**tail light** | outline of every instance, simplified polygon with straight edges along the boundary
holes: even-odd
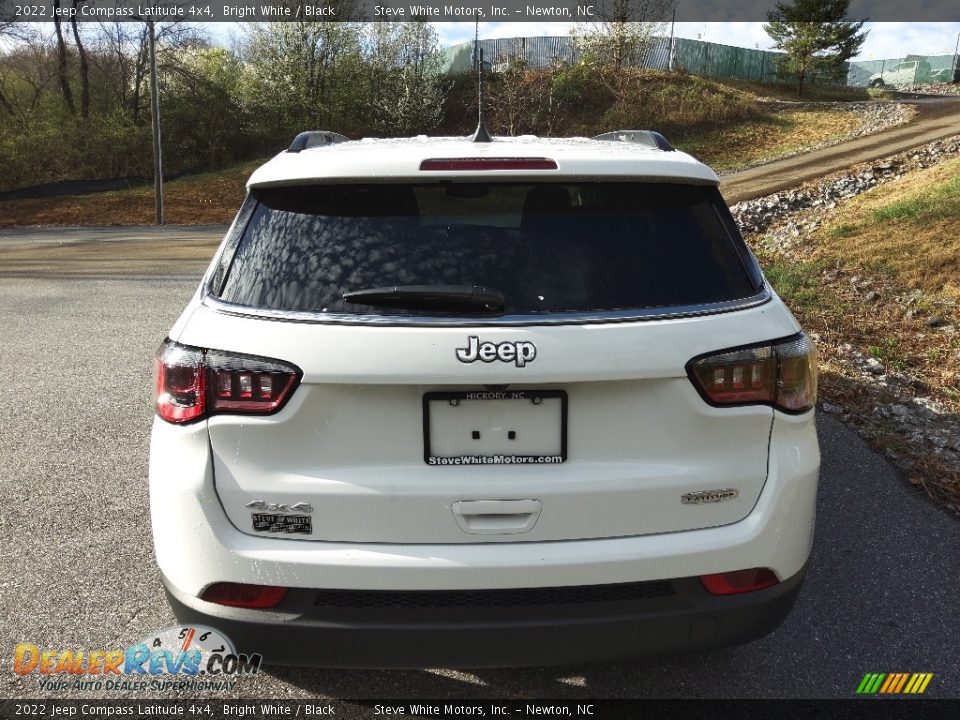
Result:
[[[175,423],[185,423],[200,418],[205,414],[206,406],[205,382],[202,351],[186,347],[167,341],[158,351],[155,362],[156,393],[155,400],[158,415],[165,420]]]
[[[687,371],[694,384],[708,403],[717,406],[769,404],[788,413],[799,413],[811,409],[816,402],[817,382],[816,350],[808,337],[802,333],[792,338],[770,344],[723,351],[696,358],[687,364]]]
[[[226,582],[218,582],[208,587],[201,596],[202,600],[224,606],[259,609],[266,609],[276,607],[284,598],[288,591],[286,587],[267,586],[261,585]]]
[[[757,591],[777,585],[779,581],[773,571],[768,568],[753,568],[751,569],[700,576],[700,580],[709,593],[716,595],[730,595]]]
[[[254,356],[204,350],[166,341],[156,353],[156,407],[159,417],[173,423],[185,423],[211,415],[227,413],[264,415],[275,413],[283,407],[302,376],[302,372],[296,366],[276,360]]]

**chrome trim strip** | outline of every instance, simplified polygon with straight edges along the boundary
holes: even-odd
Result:
[[[261,309],[221,301],[204,292],[202,304],[217,312],[240,317],[292,322],[344,325],[373,325],[383,327],[465,327],[486,326],[509,327],[570,325],[616,323],[704,316],[747,309],[768,303],[773,298],[769,286],[765,283],[763,288],[756,294],[747,298],[710,304],[668,308],[654,308],[626,311],[603,311],[562,314],[526,315],[508,315],[492,317],[471,317],[453,318],[393,315],[364,315],[352,313],[322,313]]]

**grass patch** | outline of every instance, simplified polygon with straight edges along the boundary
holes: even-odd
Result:
[[[794,263],[779,259],[771,259],[764,263],[764,272],[769,282],[785,302],[791,307],[799,311],[809,312],[820,309],[823,301],[823,297],[820,291],[819,275],[822,269],[819,263]]]
[[[847,223],[842,223],[828,229],[827,233],[829,237],[842,238],[851,236],[857,232],[857,228],[855,225]]]
[[[767,244],[762,236],[748,237],[769,279],[817,343],[820,368],[820,396],[842,420],[853,425],[870,444],[896,461],[912,483],[952,509],[960,508],[960,469],[938,440],[955,432],[955,419],[960,411],[960,335],[945,328],[937,329],[926,324],[931,315],[939,315],[945,325],[960,325],[957,306],[946,297],[960,292],[960,159],[907,175],[840,204],[834,211],[812,209],[801,214],[801,221],[815,219],[822,223],[818,230],[784,250]],[[866,363],[865,356],[880,363]]]
[[[905,320],[903,306],[896,302],[863,302],[863,284],[851,282],[855,274],[862,275],[863,271],[825,266],[821,261],[763,256],[761,243],[758,252],[767,277],[817,344],[820,369],[820,398],[838,408],[841,419],[852,424],[873,447],[895,458],[915,486],[924,488],[934,499],[960,507],[960,475],[931,451],[928,441],[914,434],[915,425],[902,423],[889,412],[876,411],[896,404],[911,407],[919,393],[955,409],[960,403],[960,354],[952,335],[929,331],[919,319]],[[864,354],[878,360],[887,379],[865,380]],[[951,417],[949,413],[928,420],[938,428],[950,428],[942,421]],[[953,313],[940,310],[951,322]]]
[[[895,337],[883,338],[877,345],[872,345],[868,346],[868,350],[869,354],[884,364],[900,371],[906,370],[910,365],[909,359],[904,351],[901,347],[900,341]]]
[[[910,175],[900,180],[884,185],[850,201],[838,216],[814,236],[814,257],[827,263],[839,261],[873,271],[903,287],[921,289],[929,293],[960,296],[960,168],[960,158]]]
[[[860,127],[860,119],[857,114],[839,109],[823,109],[802,108],[775,112],[763,117],[740,122],[725,128],[713,128],[682,133],[675,138],[675,143],[680,149],[692,154],[721,172],[766,162],[817,145],[822,145],[848,136]]]
[[[849,102],[891,98],[894,96],[888,91],[879,91],[875,89],[815,84],[806,83],[803,89],[803,94],[798,101],[811,102]],[[750,81],[745,81],[727,80],[722,83],[757,96],[786,101],[797,101],[797,84],[783,82],[765,83]]]
[[[897,201],[883,207],[873,210],[871,215],[874,222],[884,222],[890,220],[903,220],[924,221],[949,217],[956,217],[957,211],[960,207],[960,170],[958,174],[942,184],[924,190],[920,194]]]

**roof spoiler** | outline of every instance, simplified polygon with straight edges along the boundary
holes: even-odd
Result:
[[[601,141],[621,142],[639,144],[669,152],[676,150],[665,137],[658,132],[650,130],[619,130],[601,134],[592,138],[592,140]]]
[[[324,130],[313,130],[299,133],[291,143],[286,152],[292,153],[296,153],[309,148],[345,142],[349,140],[347,137],[335,132]]]

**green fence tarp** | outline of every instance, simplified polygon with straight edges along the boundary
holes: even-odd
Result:
[[[859,87],[886,85],[918,85],[955,82],[959,81],[957,58],[953,55],[934,55],[930,56],[908,55],[902,58],[861,61],[851,62],[847,80],[847,85]]]
[[[674,38],[671,63],[671,38],[653,38],[641,65],[653,69],[682,68],[694,75],[725,79],[767,82],[796,82],[797,78],[781,71],[780,61],[785,55],[779,52],[737,47],[687,38]],[[849,62],[835,78],[821,74],[806,78],[808,82],[847,84],[851,86],[918,84],[960,81],[960,65],[954,55],[919,56],[910,55],[898,59],[855,61]],[[500,70],[515,62],[521,62],[531,69],[545,68],[557,62],[576,63],[580,59],[574,38],[567,36],[543,36],[485,39],[480,41],[485,66],[494,70]],[[469,41],[443,49],[443,71],[448,74],[467,72],[474,67],[474,43]]]

